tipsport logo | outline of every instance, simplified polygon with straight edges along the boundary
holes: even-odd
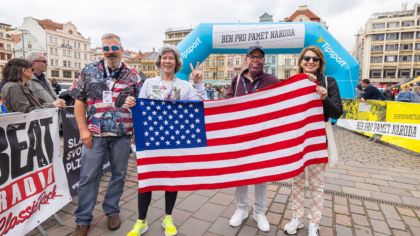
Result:
[[[342,59],[333,49],[328,42],[325,41],[322,36],[318,38],[317,43],[321,43],[322,44],[321,48],[323,49],[324,53],[328,55],[330,58],[330,59],[334,60],[342,67],[343,67],[348,63]]]

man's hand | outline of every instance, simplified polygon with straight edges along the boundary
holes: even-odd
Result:
[[[85,146],[89,149],[91,149],[93,146],[92,139],[92,135],[90,131],[86,129],[82,130],[80,130],[80,138]]]
[[[66,105],[64,100],[62,99],[56,99],[53,103],[53,105],[57,108],[66,108]]]

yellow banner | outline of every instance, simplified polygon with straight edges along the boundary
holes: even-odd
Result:
[[[382,141],[420,153],[420,103],[409,103],[385,101],[369,100],[366,102],[360,102],[359,100],[343,99],[343,115],[338,121],[337,125],[363,134],[370,137],[373,137]]]

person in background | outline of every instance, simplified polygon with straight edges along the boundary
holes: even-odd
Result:
[[[408,85],[402,85],[401,88],[402,90],[397,94],[396,101],[403,102],[413,102],[414,100],[413,94],[411,92],[408,87]]]
[[[159,51],[157,60],[155,64],[161,71],[161,76],[151,78],[146,80],[139,94],[139,98],[144,98],[160,100],[203,100],[207,99],[206,89],[202,83],[202,71],[198,70],[199,63],[194,67],[190,64],[192,75],[193,84],[176,77],[176,73],[182,68],[182,60],[179,52],[177,48],[169,45],[165,45]],[[148,231],[148,224],[146,218],[149,206],[151,202],[152,192],[138,192],[138,210],[139,214],[138,219],[131,230],[128,232],[127,236],[137,236],[142,235]],[[165,191],[165,213],[162,224],[165,236],[173,236],[177,234],[177,229],[173,222],[172,213],[177,197],[177,191]],[[126,100],[126,107],[134,107],[136,103],[135,98],[130,96]]]
[[[55,78],[52,78],[51,81],[51,85],[53,88],[57,96],[58,95],[59,95],[61,90],[61,86],[60,85]]]
[[[387,101],[392,101],[394,100],[394,96],[392,91],[391,90],[391,85],[389,84],[388,83],[385,87],[384,91],[383,92],[384,99]]]
[[[130,151],[131,137],[133,132],[131,111],[123,105],[127,96],[138,96],[141,86],[137,71],[122,60],[123,50],[120,38],[117,34],[107,33],[102,36],[102,51],[105,58],[88,65],[82,69],[80,76],[71,92],[75,100],[74,112],[83,145],[82,151],[79,188],[77,192],[78,196],[78,204],[75,214],[76,228],[72,236],[86,236],[93,217],[92,212],[96,203],[102,170],[105,159],[109,156],[110,168],[112,174],[108,184],[102,207],[108,219],[107,226],[110,231],[117,230],[121,225],[119,202],[124,189],[124,184],[127,171]]]
[[[363,79],[361,83],[361,85],[364,91],[361,98],[361,101],[364,102],[367,100],[384,100],[384,99],[383,95],[379,89],[372,85],[370,83],[369,79]]]
[[[57,95],[47,78],[45,72],[47,68],[47,61],[43,52],[36,52],[32,51],[27,54],[26,58],[32,65],[33,72],[32,79],[28,83],[28,88],[33,92],[36,97],[40,98],[47,103],[51,103],[56,100],[59,99]],[[61,100],[61,104],[65,105],[65,102]]]
[[[37,97],[35,93],[29,88],[28,84],[33,78],[33,72],[32,65],[28,60],[15,58],[10,60],[5,66],[3,70],[3,77],[1,93],[2,99],[6,108],[7,112],[20,112],[27,113],[37,109],[49,108],[58,107],[66,107],[60,100],[53,100],[52,103],[48,103],[41,98]]]
[[[246,95],[253,93],[259,89],[269,86],[278,82],[278,78],[274,75],[268,74],[263,71],[265,60],[265,54],[264,49],[260,46],[256,45],[248,48],[247,54],[245,60],[246,69],[233,78],[227,96],[228,98]],[[270,230],[270,226],[265,214],[267,207],[267,202],[266,195],[267,185],[265,182],[260,184],[255,184],[255,204],[253,210],[253,219],[257,222],[258,228],[262,231],[266,232]],[[241,225],[244,220],[248,217],[248,186],[235,187],[235,192],[236,210],[230,219],[229,224],[234,227]]]
[[[325,180],[324,176],[327,163],[307,165],[303,172],[297,176],[293,178],[292,195],[292,207],[293,217],[291,221],[283,227],[286,234],[296,234],[297,230],[304,227],[304,218],[305,182],[308,178],[310,195],[310,202],[309,207],[310,211],[308,215],[309,222],[308,233],[309,236],[319,236],[319,225],[321,220],[323,207]],[[331,118],[336,119],[340,117],[343,112],[341,99],[339,89],[336,80],[332,77],[324,75],[325,62],[324,55],[319,47],[311,46],[303,49],[299,57],[298,64],[300,73],[306,73],[310,80],[319,84],[316,88],[316,92],[320,95],[321,100],[323,101],[324,121],[329,123]]]

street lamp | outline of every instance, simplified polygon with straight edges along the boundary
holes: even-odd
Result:
[[[23,58],[25,58],[25,51],[24,47],[25,49],[24,34],[26,34],[28,31],[24,29],[18,29],[18,32],[19,30],[22,34],[22,50]]]

